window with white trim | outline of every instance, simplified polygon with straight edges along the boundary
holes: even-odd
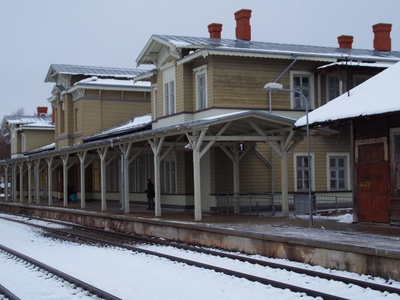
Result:
[[[309,109],[313,108],[313,89],[314,85],[313,78],[312,74],[308,72],[301,72],[291,71],[291,89],[301,92],[307,99],[308,101],[305,100],[299,93],[291,92],[291,108],[293,109],[306,110],[306,101]]]
[[[26,147],[26,137],[25,133],[21,133],[21,147],[22,145],[21,149],[22,147],[21,151],[22,153],[26,151],[27,150]]]
[[[153,120],[156,120],[157,118],[157,108],[158,110],[157,105],[158,103],[157,98],[157,94],[158,90],[156,85],[153,86],[152,102],[153,100],[152,106],[153,104]]]
[[[177,190],[176,183],[177,183],[176,176],[176,158],[174,155],[164,159],[164,172],[165,176],[164,185],[164,192],[167,194],[175,194]]]
[[[207,108],[208,106],[207,84],[207,68],[206,66],[202,66],[193,70],[194,74],[195,74],[196,86],[196,108],[197,110],[201,110]]]
[[[163,70],[163,78],[164,88],[163,92],[164,104],[164,115],[170,115],[175,113],[176,112],[175,91],[175,68],[176,67],[172,66]]]
[[[107,191],[111,192],[115,192],[119,191],[119,182],[120,174],[119,169],[120,171],[120,160],[118,159],[114,159],[108,163],[106,167],[107,179]]]
[[[314,157],[315,156],[311,155],[311,159],[310,166],[311,174],[309,174],[308,161],[308,155],[306,154],[300,154],[300,153],[294,155],[294,166],[295,170],[294,174],[295,186],[294,185],[295,191],[308,191],[310,184],[310,179],[311,177],[312,191],[314,186],[313,179],[313,171],[314,173],[313,166]]]
[[[74,115],[74,130],[77,131],[78,131],[78,108],[75,108]]]
[[[100,161],[94,161],[92,164],[92,191],[99,191],[101,190],[100,185]]]
[[[350,183],[349,180],[350,176],[349,175],[349,154],[345,153],[327,153],[327,169],[328,191],[338,191],[349,190]]]
[[[341,93],[340,81],[339,76],[331,75],[329,75],[327,79],[327,102],[339,96]]]
[[[147,179],[151,177],[151,159],[150,155],[143,155],[135,158],[129,166],[129,192],[144,192],[147,188]]]

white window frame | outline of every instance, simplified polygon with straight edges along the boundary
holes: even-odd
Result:
[[[147,179],[152,177],[150,176],[151,172],[151,159],[150,155],[141,155],[137,157],[133,161],[129,166],[129,192],[144,192],[147,187]]]
[[[350,155],[349,153],[341,152],[336,153],[334,152],[328,152],[326,155],[326,161],[327,181],[327,187],[328,191],[346,191],[350,190],[351,185],[350,178]],[[345,157],[346,161],[345,162],[345,187],[343,188],[332,188],[331,183],[331,178],[330,159],[333,157]]]
[[[27,151],[26,146],[27,142],[26,144],[26,137],[25,133],[21,133],[21,153],[25,152]]]
[[[176,194],[177,192],[177,164],[176,155],[172,155],[167,157],[164,159],[164,192],[167,194]]]
[[[158,116],[157,114],[158,106],[157,108],[158,101],[157,97],[158,89],[157,85],[153,85],[152,88],[152,97],[153,115],[153,120],[156,120]]]
[[[303,189],[298,189],[297,184],[297,158],[300,157],[306,157],[309,155],[306,153],[294,153],[293,155],[294,175],[294,191],[304,192],[309,190]],[[315,189],[315,161],[314,157],[315,157],[314,153],[310,153],[311,159],[311,191],[314,191]]]
[[[177,113],[176,112],[176,93],[175,66],[172,64],[168,64],[162,68],[163,74],[163,96],[164,115],[166,116]]]
[[[107,192],[115,192],[119,191],[120,173],[120,160],[118,159],[113,159],[107,163],[106,166],[107,179],[106,184],[107,189],[106,187]]]
[[[297,76],[305,77],[309,77],[309,95],[308,102],[310,103],[309,108],[310,109],[314,109],[315,106],[314,101],[314,76],[311,72],[301,71],[290,71],[290,88],[293,90],[298,90],[304,94],[303,90],[300,90],[294,86],[294,77]],[[291,105],[291,109],[295,109],[304,110],[306,109],[306,107],[302,108],[295,108],[295,99],[299,97],[303,100],[299,93],[292,92],[290,93]]]
[[[208,108],[208,90],[207,69],[207,65],[204,65],[197,68],[193,69],[193,73],[195,74],[195,81],[196,101],[196,110],[200,110]],[[200,86],[199,82],[201,77],[204,77],[204,87]]]

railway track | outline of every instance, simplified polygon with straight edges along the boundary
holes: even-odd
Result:
[[[43,263],[28,256],[7,247],[0,245],[0,254],[5,256],[9,259],[20,262],[23,261],[22,263],[33,272],[42,273],[46,275],[42,280],[47,280],[50,278],[63,279],[63,287],[68,286],[64,283],[69,283],[69,285],[73,285],[74,290],[80,288],[80,293],[83,294],[88,293],[89,299],[100,299],[121,300],[121,298],[117,297],[81,280]],[[6,297],[6,299],[15,300],[19,299],[15,294],[3,286],[0,286],[0,294]]]
[[[159,251],[149,250],[142,246],[146,244],[168,246],[178,248],[182,250],[205,254],[238,261],[254,265],[277,269],[284,270],[301,274],[312,277],[316,277],[330,281],[337,281],[347,285],[355,285],[366,289],[370,289],[385,293],[389,293],[400,294],[400,289],[395,287],[337,275],[278,263],[251,258],[246,256],[233,254],[215,250],[163,240],[142,236],[113,232],[91,228],[83,227],[79,225],[68,224],[61,222],[45,221],[62,225],[65,228],[56,228],[45,225],[33,224],[32,220],[24,221],[10,218],[0,217],[15,222],[19,222],[24,224],[41,228],[53,236],[75,241],[94,243],[122,248],[137,252],[158,256],[173,261],[214,271],[268,285],[283,289],[288,289],[294,292],[303,293],[313,297],[320,297],[324,299],[347,299],[339,296],[326,293],[320,290],[316,290],[299,286],[233,270],[201,262],[183,258],[180,256],[166,254]]]

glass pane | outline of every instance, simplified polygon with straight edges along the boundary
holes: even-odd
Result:
[[[332,168],[336,166],[336,160],[334,158],[330,158],[330,168]]]
[[[340,167],[344,167],[345,165],[345,159],[343,158],[339,158],[338,161],[338,166]]]
[[[337,188],[336,183],[336,181],[335,180],[331,180],[330,183],[330,185],[332,189],[336,189]]]

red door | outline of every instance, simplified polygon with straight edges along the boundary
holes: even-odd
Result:
[[[380,162],[378,163],[366,163],[357,165],[357,184],[358,206],[358,218],[360,222],[376,222],[389,223],[389,194],[390,182],[389,162]]]

